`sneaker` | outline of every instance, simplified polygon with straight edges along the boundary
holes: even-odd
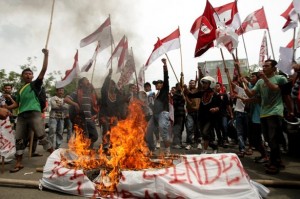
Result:
[[[160,148],[160,144],[159,140],[156,144],[156,148],[159,149]]]
[[[186,150],[190,150],[192,148],[191,145],[187,145],[185,148]]]
[[[203,150],[201,154],[207,154],[208,153],[207,150]]]
[[[267,174],[278,174],[279,172],[279,168],[276,167],[272,165],[268,167],[267,167],[265,171]]]
[[[200,142],[197,147],[197,149],[202,149],[202,146]]]
[[[245,151],[241,151],[237,153],[238,157],[240,158],[244,158],[245,154]]]
[[[171,148],[177,149],[181,149],[181,146],[179,145],[175,145]]]
[[[170,148],[171,147],[169,147],[165,149],[164,154],[166,157],[171,155]]]
[[[213,150],[213,154],[217,154],[218,151],[217,150]]]
[[[228,140],[225,140],[223,146],[223,148],[228,148],[229,144]]]

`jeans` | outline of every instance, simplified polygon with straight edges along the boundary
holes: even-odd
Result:
[[[187,144],[192,144],[193,142],[193,136],[194,138],[195,143],[198,143],[200,138],[200,133],[198,125],[198,113],[196,110],[195,112],[191,112],[187,114],[185,125],[186,125],[186,130],[187,134],[186,141]]]
[[[235,112],[236,124],[237,137],[238,139],[239,149],[240,151],[244,151],[245,149],[245,139],[247,134],[248,124],[248,118],[247,113],[243,112],[239,112],[237,111]]]
[[[169,112],[165,111],[162,112],[158,114],[154,114],[148,123],[146,132],[145,136],[145,140],[150,151],[154,151],[155,149],[153,132],[157,129],[158,126],[159,132],[164,142],[168,142],[170,141],[170,137],[169,132],[170,127]]]
[[[64,119],[49,118],[49,126],[48,139],[54,147],[54,137],[56,137],[56,142],[55,147],[56,149],[59,148],[63,140],[63,133],[64,123]]]
[[[69,138],[70,139],[73,132],[72,133],[73,129],[72,126],[73,128],[71,120],[69,118],[65,118],[65,121],[64,121],[67,125],[67,144],[69,142]]]
[[[91,141],[91,148],[93,147],[93,143],[97,141],[98,139],[98,133],[96,127],[95,122],[90,120],[86,120],[88,121],[85,121],[85,127],[84,131],[88,133],[88,137]]]
[[[182,143],[182,131],[183,133],[182,125],[183,127],[185,117],[183,116],[175,116],[174,120],[173,133],[173,143],[174,147],[176,145],[181,145]]]

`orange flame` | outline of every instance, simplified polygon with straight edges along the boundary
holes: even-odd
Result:
[[[103,183],[95,185],[100,193],[103,188],[109,191],[114,191],[116,186],[119,181],[121,174],[121,170],[136,170],[152,168],[159,168],[172,165],[172,162],[163,160],[158,163],[156,162],[152,162],[148,155],[150,152],[144,139],[147,123],[145,119],[142,107],[143,105],[141,101],[137,100],[133,100],[130,104],[127,118],[118,122],[117,126],[113,127],[110,132],[110,139],[111,147],[109,150],[110,156],[109,158],[104,154],[101,146],[97,153],[93,150],[89,149],[90,144],[90,140],[85,137],[83,131],[77,127],[75,127],[75,137],[72,137],[69,143],[69,149],[77,155],[78,157],[73,163],[72,167],[77,168],[88,169],[107,168],[107,175],[110,180],[110,187],[105,187]]]

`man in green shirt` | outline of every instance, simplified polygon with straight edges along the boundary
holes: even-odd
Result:
[[[32,130],[38,139],[45,150],[51,153],[53,152],[53,148],[50,142],[48,141],[45,133],[44,124],[41,113],[42,112],[40,103],[38,98],[34,90],[40,91],[43,83],[43,79],[47,69],[48,63],[48,50],[46,49],[41,50],[44,54],[43,66],[39,75],[36,80],[32,81],[34,77],[32,71],[28,68],[23,70],[21,76],[22,79],[25,84],[18,92],[15,103],[7,107],[10,109],[18,108],[18,114],[16,126],[16,164],[14,168],[9,171],[12,173],[17,172],[23,168],[22,162],[22,158],[25,148],[25,140],[28,139],[30,130]]]
[[[282,164],[280,153],[280,149],[279,145],[282,132],[282,123],[284,107],[283,102],[281,90],[281,86],[287,83],[287,80],[283,75],[275,75],[277,62],[274,60],[265,60],[263,67],[263,71],[259,75],[261,79],[257,81],[254,87],[250,90],[245,83],[245,90],[248,96],[253,96],[257,94],[261,95],[261,111],[260,115],[263,134],[266,141],[268,142],[271,149],[270,156],[270,162],[267,166],[266,173],[271,174],[275,174],[279,172],[279,169]]]

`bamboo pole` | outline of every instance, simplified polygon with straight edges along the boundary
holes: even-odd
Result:
[[[93,81],[94,73],[97,61],[97,55],[96,55],[93,68],[91,80],[91,84],[93,84]],[[100,47],[100,43],[98,40],[97,47],[96,48]]]
[[[284,187],[288,188],[291,187],[295,187],[300,188],[300,181],[281,180],[271,180],[257,179],[252,180],[254,181],[268,187]]]
[[[3,185],[21,186],[27,186],[32,187],[39,188],[39,181],[26,180],[16,179],[12,179],[0,178],[0,186]]]
[[[270,33],[268,28],[267,30],[270,42],[271,49],[272,51],[273,58],[275,61],[275,57],[273,47],[271,38]]]
[[[131,52],[134,65],[134,70],[136,82],[137,90],[139,91],[138,77],[137,75],[136,68],[135,64],[133,50],[131,46]]]
[[[224,69],[225,72],[227,77],[229,87],[231,95],[233,92],[233,88],[232,87],[230,75],[227,67],[225,61],[222,49],[221,47],[220,50],[222,58]]]
[[[46,41],[45,48],[46,49],[47,49],[50,35],[52,25],[53,15],[54,10],[55,0],[53,0],[51,14],[49,27]]]
[[[242,33],[242,38],[244,46],[245,54],[246,54],[247,66],[247,70],[249,70],[249,64],[248,55],[246,47],[244,37]]]
[[[181,41],[180,37],[179,37],[180,51],[181,65],[181,72],[183,75],[183,65],[182,54]],[[178,25],[178,29],[179,31],[179,27]]]
[[[167,54],[166,52],[165,54],[170,65],[174,74],[176,79],[178,83],[180,83],[175,72],[173,67]]]

